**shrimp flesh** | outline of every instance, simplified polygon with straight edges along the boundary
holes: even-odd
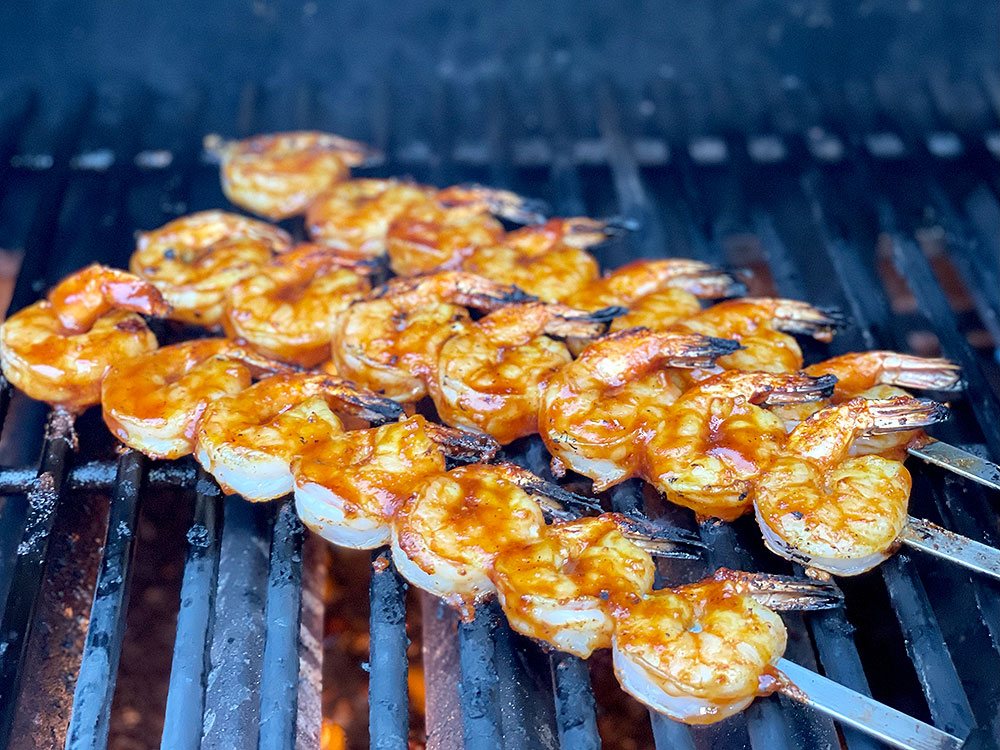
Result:
[[[379,257],[386,253],[386,235],[393,220],[412,206],[432,201],[437,189],[405,180],[393,179],[352,179],[337,184],[317,198],[309,207],[306,214],[306,226],[313,241],[345,253],[367,258]]]
[[[130,360],[157,347],[156,338],[139,313],[162,317],[170,314],[170,308],[156,288],[141,278],[119,270],[93,264],[65,278],[50,291],[47,297],[15,313],[0,326],[0,364],[8,381],[31,397],[76,413],[100,401],[101,383],[112,364]]]
[[[462,330],[447,340],[441,348],[431,394],[440,417],[447,424],[483,431],[504,444],[537,431],[541,394],[552,375],[572,360],[566,345],[544,334],[593,338],[602,333],[613,316],[622,310],[616,308],[590,313],[555,304],[537,302],[505,307],[493,312],[476,322],[465,320]]]
[[[952,391],[961,387],[961,375],[959,366],[945,359],[922,357],[888,351],[871,351],[859,353],[848,353],[805,368],[806,374],[817,375],[828,373],[839,378],[831,401],[836,405],[857,397],[885,399],[908,395],[901,387],[939,391]],[[919,430],[906,430],[858,438],[851,446],[851,455],[876,454],[902,461],[908,447],[926,443],[926,434]],[[785,420],[789,432],[800,422],[823,407],[823,403],[811,403],[778,408],[773,411]]]
[[[295,485],[290,463],[297,453],[344,431],[344,426],[335,412],[344,413],[368,421],[383,421],[397,418],[402,411],[398,404],[359,389],[351,383],[329,375],[301,373],[271,376],[238,393],[215,400],[206,410],[197,427],[195,457],[227,493],[237,493],[252,501],[270,500],[292,492]]]
[[[768,695],[781,687],[786,678],[774,667],[785,651],[788,636],[784,624],[774,609],[820,609],[840,605],[829,584],[720,569],[709,579],[675,588],[651,592],[617,618],[612,642],[614,671],[624,690],[643,703],[670,718],[690,724],[707,724],[720,721],[746,708],[758,696]]]
[[[196,425],[210,403],[225,396],[232,396],[249,387],[253,376],[288,369],[284,365],[265,359],[248,348],[227,339],[213,338],[191,341],[164,347],[113,365],[108,371],[101,388],[102,413],[106,425],[120,441],[152,458],[174,459],[193,453]]]
[[[171,318],[199,325],[212,326],[220,322],[226,292],[238,282],[257,273],[275,254],[287,251],[292,245],[291,237],[281,229],[261,221],[222,211],[210,210],[179,218],[153,231],[141,233],[130,261],[130,270],[156,286],[174,309]]]
[[[421,481],[446,471],[445,456],[482,461],[490,461],[500,447],[491,438],[437,425],[418,415],[405,420],[366,430],[352,430],[303,447],[292,461],[296,509],[305,525],[332,543],[356,549],[369,549],[388,544],[391,537],[391,523],[397,509]]]
[[[539,502],[509,476],[512,468],[518,475],[524,470],[506,465],[471,464],[425,479],[397,511],[392,528],[392,555],[398,571],[414,585],[444,599],[459,609],[464,618],[471,619],[476,603],[494,593],[495,587],[489,577],[496,555],[506,547],[527,542],[538,537],[546,522]]]
[[[227,198],[234,204],[271,220],[279,220],[302,213],[320,194],[349,177],[349,167],[361,165],[380,157],[380,153],[361,143],[326,133],[311,131],[298,131],[260,135],[236,141],[223,141],[217,134],[206,137],[204,143],[206,150],[220,157],[222,189]]]
[[[752,501],[749,494],[757,480],[778,456],[785,444],[786,434],[783,421],[763,407],[770,404],[794,403],[825,398],[832,392],[835,380],[831,375],[815,378],[801,374],[776,374],[753,372],[728,371],[702,382],[679,397],[666,411],[646,444],[642,470],[645,477],[672,502],[693,509],[699,514],[731,521],[748,511]]]
[[[477,247],[501,244],[505,234],[503,226],[494,216],[501,216],[510,220],[526,223],[538,220],[535,203],[507,191],[492,189],[477,185],[458,185],[439,191],[432,200],[413,204],[392,221],[387,231],[387,252],[392,270],[398,275],[409,276],[441,269],[457,268],[463,259]]]
[[[654,333],[644,329],[632,329],[606,335],[586,348],[578,359],[564,366],[549,379],[542,394],[538,417],[538,430],[554,459],[553,465],[559,474],[566,467],[593,480],[595,490],[601,491],[637,473],[642,453],[636,446],[637,434],[660,422],[665,408],[682,393],[672,368],[701,367],[736,349],[737,343],[694,334]]]
[[[798,425],[792,432],[783,451],[756,485],[753,499],[756,517],[767,546],[778,555],[838,575],[854,575],[867,571],[892,554],[898,536],[907,522],[907,507],[912,478],[901,462],[874,455],[849,458],[850,446],[862,436],[919,428],[947,419],[947,408],[936,402],[904,396],[887,400],[859,398],[822,409]]]
[[[227,335],[242,339],[264,355],[308,367],[314,366],[329,358],[335,315],[370,291],[370,285],[358,261],[317,245],[303,244],[284,254],[276,257],[256,274],[236,284],[227,294],[222,324]]]
[[[626,520],[615,513],[555,524],[546,528],[539,538],[501,550],[495,559],[492,576],[501,603],[512,629],[585,659],[596,649],[610,647],[616,613],[620,614],[625,606],[636,603],[652,588],[655,568],[650,555],[628,539],[621,529]]]
[[[334,324],[331,357],[338,373],[370,389],[402,402],[415,401],[426,395],[428,382],[436,376],[439,351],[444,342],[454,334],[462,331],[469,318],[466,306],[490,311],[503,305],[533,300],[515,287],[501,285],[474,275],[457,272],[442,272],[432,275],[407,279],[394,279],[365,299],[354,303],[337,316]]]

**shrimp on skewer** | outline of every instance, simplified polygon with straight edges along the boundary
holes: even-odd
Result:
[[[269,500],[293,492],[294,480],[290,466],[295,455],[309,446],[325,442],[345,429],[335,411],[369,421],[393,420],[403,413],[398,404],[357,388],[351,383],[329,375],[301,373],[273,376],[235,394],[217,399],[206,410],[197,427],[195,457],[227,493],[237,493],[252,501]]]
[[[837,329],[846,321],[841,313],[794,300],[771,298],[743,298],[721,302],[676,324],[679,329],[738,340],[742,345],[742,349],[717,361],[715,372],[725,369],[747,370],[777,373],[799,371],[803,365],[802,350],[790,333],[810,336],[819,341],[829,342]]]
[[[398,571],[414,585],[442,598],[459,609],[464,618],[471,619],[475,604],[494,593],[495,588],[489,577],[496,555],[505,547],[537,538],[545,523],[542,508],[536,500],[508,476],[508,465],[472,464],[426,479],[396,512],[392,532],[392,555]]]
[[[909,395],[901,388],[909,388],[939,391],[952,391],[961,387],[961,374],[959,366],[945,359],[924,357],[887,351],[872,351],[859,353],[849,353],[806,367],[805,372],[811,375],[831,374],[839,378],[830,403],[839,404],[856,397],[882,400]],[[922,430],[902,430],[876,435],[863,436],[854,441],[850,450],[851,455],[877,454],[902,461],[909,446],[926,444],[928,438]],[[810,415],[824,407],[824,403],[809,403],[775,408],[774,412],[783,418],[789,431]]]
[[[682,393],[672,368],[708,366],[714,359],[736,350],[738,343],[693,334],[654,333],[644,329],[632,329],[607,335],[591,344],[576,360],[566,365],[549,380],[542,395],[538,418],[538,430],[552,455],[557,474],[568,468],[594,480],[594,489],[600,491],[638,473],[642,452],[635,447],[640,430],[655,429],[666,407]]]
[[[362,165],[381,157],[379,152],[361,143],[326,133],[311,131],[299,131],[260,135],[237,141],[224,141],[217,135],[206,136],[204,143],[206,150],[220,157],[223,194],[233,203],[271,220],[279,220],[302,213],[325,190],[349,177],[349,167]]]
[[[474,248],[461,262],[461,269],[501,282],[513,284],[547,302],[561,301],[599,276],[598,262],[584,248],[602,242],[609,236],[619,231],[613,222],[576,217],[572,218],[553,218],[544,223],[521,228],[507,234],[499,244]],[[589,306],[585,309],[598,309]]]
[[[127,361],[156,348],[156,338],[139,313],[162,317],[170,314],[170,308],[156,288],[144,280],[127,272],[93,264],[65,278],[50,291],[47,297],[14,314],[0,325],[0,364],[8,381],[31,397],[74,412],[79,412],[100,401],[101,383],[110,367],[117,362]]]
[[[313,241],[345,253],[366,258],[380,257],[386,253],[386,235],[393,220],[412,206],[433,200],[437,188],[398,179],[362,179],[340,182],[318,197],[309,207],[306,214],[306,226]]]
[[[446,471],[445,456],[477,461],[490,461],[500,446],[488,436],[440,426],[417,415],[405,420],[366,430],[352,430],[303,447],[292,462],[296,508],[305,525],[332,543],[356,549],[370,549],[390,543],[392,516],[418,483]]]
[[[786,434],[783,421],[762,406],[815,400],[829,397],[836,381],[832,376],[812,377],[801,374],[775,374],[751,372],[728,371],[702,382],[679,397],[666,411],[646,445],[642,471],[648,481],[672,502],[692,509],[700,514],[732,521],[751,507],[749,494],[757,480],[779,455],[785,443]]]
[[[840,605],[840,598],[831,585],[720,569],[709,579],[684,586],[651,592],[616,618],[612,647],[614,671],[624,690],[649,707],[673,719],[694,725],[718,722],[744,709],[757,697],[774,693],[786,680],[775,667],[785,650],[788,632],[774,609],[822,609]]]
[[[794,428],[783,451],[756,485],[753,499],[756,517],[767,546],[778,555],[839,575],[855,575],[869,570],[890,556],[907,520],[907,507],[912,478],[901,462],[873,455],[849,458],[851,445],[862,436],[924,427],[947,418],[948,410],[940,403],[905,396],[886,400],[856,399],[822,409]]]
[[[437,192],[433,200],[412,204],[391,222],[386,235],[390,266],[397,275],[410,276],[440,269],[444,270],[457,268],[464,257],[478,247],[501,244],[505,235],[503,225],[493,216],[498,216],[521,223],[532,223],[540,220],[537,203],[507,191],[488,188],[478,185],[456,185]]]
[[[225,396],[232,396],[249,387],[253,377],[288,370],[288,366],[264,358],[248,348],[227,339],[215,338],[196,340],[164,347],[111,366],[100,389],[104,421],[113,434],[125,444],[152,458],[172,460],[194,452],[196,425],[209,404]]]
[[[620,522],[625,520],[615,514],[604,515],[556,524],[545,529],[539,538],[501,550],[496,557],[491,577],[511,627],[522,634],[544,641],[563,651],[586,659],[596,648],[610,647],[615,617],[626,605],[636,603],[652,588],[655,568],[651,556],[622,534]]]
[[[592,338],[603,333],[612,317],[623,310],[614,308],[592,313],[573,309],[562,305],[537,302],[500,308],[476,322],[465,321],[463,330],[450,337],[440,349],[437,371],[430,390],[439,415],[447,424],[484,431],[504,444],[537,431],[541,393],[551,376],[572,360],[566,345],[544,334]]]
[[[273,259],[256,274],[236,284],[227,294],[222,324],[227,335],[245,340],[249,345],[267,356],[308,367],[314,366],[329,358],[335,316],[352,302],[361,298],[371,289],[359,260],[335,254],[330,250],[317,245],[305,244]]]
[[[155,285],[174,309],[171,318],[199,325],[212,326],[220,322],[226,292],[236,283],[255,274],[277,253],[287,252],[292,246],[291,237],[281,229],[261,221],[222,211],[210,210],[179,218],[153,231],[141,233],[130,261],[130,270]]]
[[[439,349],[449,337],[462,330],[469,317],[463,306],[490,311],[507,304],[534,300],[516,288],[498,284],[474,275],[457,272],[442,272],[432,275],[407,279],[394,279],[364,300],[354,303],[338,315],[335,321],[331,357],[338,373],[385,396],[402,402],[415,401],[427,394],[427,383],[436,376]]]

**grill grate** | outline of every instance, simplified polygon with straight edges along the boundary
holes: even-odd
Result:
[[[47,130],[36,96],[18,93],[5,100],[0,140],[0,242],[26,250],[10,309],[23,307],[60,276],[95,259],[124,266],[134,229],[156,226],[178,214],[224,204],[214,169],[200,162],[200,136],[213,129],[241,136],[272,127],[319,127],[368,139],[391,156],[374,174],[408,173],[437,185],[476,179],[549,199],[558,214],[622,215],[640,228],[599,250],[605,264],[668,254],[756,268],[753,290],[844,307],[855,323],[830,346],[830,355],[859,348],[909,348],[910,336],[928,330],[965,371],[967,392],[940,438],[1000,456],[995,359],[998,311],[996,291],[996,122],[965,118],[945,81],[928,82],[920,117],[898,116],[885,81],[843,92],[799,85],[769,92],[766,110],[735,89],[715,93],[724,106],[708,106],[675,81],[657,78],[638,98],[605,81],[584,86],[555,76],[513,92],[501,79],[473,89],[440,79],[417,112],[387,83],[373,92],[369,122],[338,122],[324,113],[316,88],[305,85],[287,97],[248,84],[234,114],[208,95],[163,102],[143,92],[85,94]],[[151,463],[129,450],[113,461],[98,426],[81,424],[81,455],[71,452],[66,427],[52,421],[37,470],[31,465],[44,428],[44,411],[0,388],[0,415],[4,420],[1,469],[0,598],[7,592],[0,655],[0,747],[15,746],[32,730],[18,698],[58,689],[24,679],[35,665],[29,645],[52,612],[35,612],[46,578],[49,533],[78,492],[110,488],[108,530],[68,723],[53,735],[71,748],[105,748],[128,601],[128,580],[143,492],[154,486],[179,486],[194,496],[162,742],[169,748],[287,748],[315,745],[319,729],[302,720],[316,701],[315,675],[303,668],[310,635],[303,599],[303,534],[290,502],[258,507],[220,494],[217,484],[190,462]],[[789,657],[850,687],[988,746],[1000,737],[995,707],[1000,601],[996,584],[923,560],[899,554],[861,581],[844,580],[848,609],[789,618]],[[564,654],[550,655],[511,632],[493,604],[457,628],[457,641],[425,645],[425,665],[439,683],[428,687],[428,747],[486,748],[600,748],[599,720],[586,663]],[[408,731],[405,586],[384,553],[376,552],[371,587],[370,732],[375,749],[406,748]],[[877,747],[878,743],[778,697],[714,727],[690,728],[653,715],[651,734],[657,748],[726,748]],[[998,543],[997,515],[984,491],[933,467],[915,466],[914,512],[992,545]],[[764,552],[753,523],[697,526],[710,551],[703,562],[660,564],[659,585],[688,580],[722,565],[783,571],[783,563]],[[955,311],[921,242],[930,211],[942,229],[947,256],[970,297],[972,311]],[[617,511],[644,505],[686,528],[697,528],[688,512],[659,506],[633,481],[608,493]],[[525,440],[506,457],[545,475],[547,458],[539,440]],[[915,311],[901,310],[885,284],[887,264],[916,300]],[[425,605],[425,633],[446,633],[456,625],[453,614]],[[102,171],[78,155],[109,147],[116,161]],[[994,338],[989,349],[974,349],[967,334],[980,326]],[[167,166],[153,169],[141,156],[162,149],[171,155]],[[18,157],[38,144],[49,160]],[[28,222],[18,218],[24,205],[34,205]]]

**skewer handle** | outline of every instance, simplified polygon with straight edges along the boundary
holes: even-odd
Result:
[[[957,750],[963,746],[963,740],[863,695],[785,659],[780,659],[776,665],[794,684],[780,690],[786,696],[811,707],[894,747],[904,750]]]
[[[928,521],[909,517],[908,521],[899,537],[900,541],[915,548],[996,579],[1000,579],[1000,550],[952,532]]]
[[[908,453],[915,457],[948,470],[994,490],[1000,491],[1000,466],[988,460],[944,442],[934,441],[921,448],[909,448]]]

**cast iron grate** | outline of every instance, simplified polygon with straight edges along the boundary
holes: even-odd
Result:
[[[26,305],[58,277],[93,260],[125,265],[135,229],[154,227],[181,213],[224,205],[213,168],[200,160],[200,136],[212,130],[240,136],[274,128],[317,127],[369,139],[390,156],[373,174],[402,173],[442,185],[472,178],[549,199],[558,214],[624,215],[640,228],[599,251],[605,265],[668,254],[755,268],[754,290],[839,305],[854,318],[828,353],[878,347],[907,349],[931,331],[944,354],[963,364],[968,389],[940,438],[1000,456],[995,359],[998,312],[996,274],[996,118],[971,123],[941,83],[928,87],[930,105],[916,116],[893,105],[897,91],[881,82],[844,92],[798,86],[769,90],[766,108],[736,87],[704,100],[669,78],[626,96],[608,82],[574,86],[553,76],[541,85],[509,88],[499,79],[472,90],[442,79],[417,111],[387,84],[372,93],[367,119],[331,118],[314,86],[276,95],[248,85],[234,114],[207,95],[167,102],[141,91],[86,94],[47,126],[45,103],[17,92],[4,99],[0,132],[0,243],[26,251],[10,310]],[[0,598],[7,595],[0,635],[0,747],[17,747],[35,727],[27,717],[39,704],[59,707],[50,730],[70,748],[104,748],[128,601],[128,584],[142,493],[154,485],[177,486],[194,496],[162,743],[163,748],[293,748],[317,743],[316,645],[309,642],[302,599],[302,529],[289,502],[258,506],[222,496],[214,482],[190,462],[152,463],[130,450],[111,460],[109,439],[82,419],[80,455],[73,453],[68,425],[3,386],[0,416],[4,419],[0,484]],[[847,610],[788,618],[791,659],[988,748],[997,744],[998,590],[993,583],[900,554],[861,581],[844,581]],[[485,606],[451,638],[425,639],[427,674],[454,677],[428,706],[429,748],[598,748],[598,715],[585,663],[565,655],[549,655],[508,629],[494,606]],[[59,697],[50,684],[32,679],[46,652],[38,641],[52,609],[38,606],[51,563],[51,532],[82,491],[111,488],[107,529],[74,694]],[[378,551],[371,583],[370,730],[373,748],[406,748],[408,733],[405,585]],[[777,697],[715,727],[691,728],[651,716],[656,748],[876,747],[877,743]],[[689,513],[659,507],[632,482],[609,494],[616,510],[644,505],[701,534],[710,547],[703,562],[660,565],[662,584],[688,580],[720,566],[788,571],[766,553],[750,524],[697,526]],[[914,512],[996,546],[998,517],[985,492],[931,467],[915,466]],[[547,459],[539,440],[526,440],[507,456],[544,475]],[[937,279],[949,263],[969,302],[956,310]],[[448,633],[454,617],[430,605],[426,633]],[[993,337],[986,347],[969,344],[980,328]],[[939,256],[925,235],[940,227]],[[884,283],[894,274],[904,281],[902,291]]]

